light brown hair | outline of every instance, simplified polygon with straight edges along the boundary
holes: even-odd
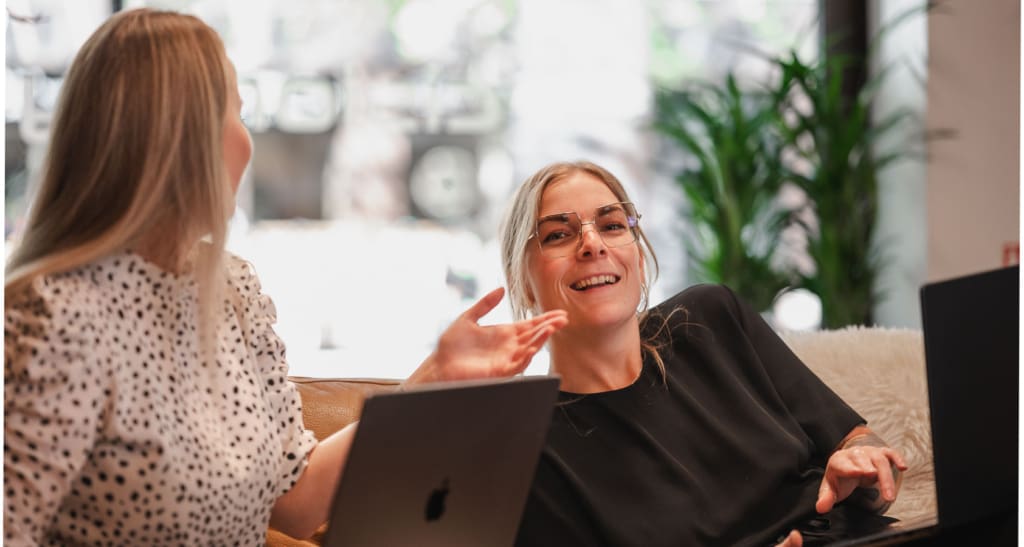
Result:
[[[98,28],[79,50],[65,78],[51,130],[50,141],[39,184],[23,233],[6,266],[5,293],[7,297],[42,276],[71,269],[116,252],[144,247],[170,261],[181,260],[201,237],[208,241],[195,256],[195,275],[199,284],[202,318],[212,313],[223,288],[223,249],[234,196],[222,159],[222,137],[230,83],[227,56],[216,32],[194,16],[140,8],[115,14]]]

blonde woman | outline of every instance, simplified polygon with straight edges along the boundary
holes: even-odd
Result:
[[[518,319],[560,308],[568,313],[569,324],[550,338],[551,370],[562,377],[560,398],[519,531],[519,545],[731,545],[809,544],[841,538],[846,528],[882,527],[890,520],[877,515],[896,497],[899,470],[906,469],[902,457],[870,432],[862,419],[806,368],[755,312],[724,286],[694,286],[647,311],[648,286],[658,270],[655,256],[640,224],[640,216],[620,182],[609,171],[588,162],[550,164],[529,178],[518,190],[501,230],[503,264],[512,305]]]
[[[319,443],[302,426],[300,399],[288,378],[283,345],[274,332],[275,310],[249,264],[223,252],[226,226],[240,178],[252,152],[249,136],[239,117],[240,104],[234,70],[215,31],[194,17],[166,12],[138,10],[115,14],[88,39],[72,64],[64,83],[40,188],[19,246],[8,260],[5,288],[5,357],[4,544],[263,545],[268,522],[293,536],[308,536],[324,520],[354,432],[352,426]],[[481,327],[475,322],[502,298],[500,289],[486,296],[451,325],[429,357],[406,382],[516,374],[565,319],[561,311],[509,325]]]

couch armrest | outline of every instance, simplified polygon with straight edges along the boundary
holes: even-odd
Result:
[[[301,399],[304,425],[319,440],[324,438],[357,420],[361,412],[364,400],[371,394],[392,391],[398,388],[401,380],[391,379],[352,379],[291,377],[290,379],[296,386]],[[271,528],[267,535],[267,547],[313,547],[321,544],[327,526],[321,526],[311,538],[303,540],[293,538]]]

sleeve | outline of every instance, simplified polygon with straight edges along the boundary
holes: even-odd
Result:
[[[243,327],[246,331],[248,344],[255,357],[259,373],[262,378],[269,413],[276,422],[277,432],[281,442],[281,463],[277,486],[278,494],[282,495],[292,488],[308,465],[308,457],[318,442],[312,432],[303,427],[302,402],[296,387],[288,378],[288,367],[285,356],[285,346],[274,330],[272,325],[277,321],[276,309],[270,297],[262,292],[260,283],[251,265],[235,258],[232,268],[235,287],[240,298],[240,316]]]
[[[107,398],[111,392],[110,377],[93,346],[93,328],[82,312],[40,296],[41,279],[20,298],[12,298],[5,307],[4,436],[4,545],[33,545],[42,541],[72,483],[86,462],[103,424]]]
[[[746,336],[780,397],[790,412],[816,446],[820,455],[826,458],[854,427],[864,424],[865,420],[811,371],[753,308],[729,289],[725,288],[729,305],[734,312]]]

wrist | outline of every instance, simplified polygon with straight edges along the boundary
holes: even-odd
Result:
[[[410,376],[398,386],[399,391],[404,390],[409,387],[414,385],[433,382],[438,380],[436,371],[438,367],[436,353],[430,354]]]

